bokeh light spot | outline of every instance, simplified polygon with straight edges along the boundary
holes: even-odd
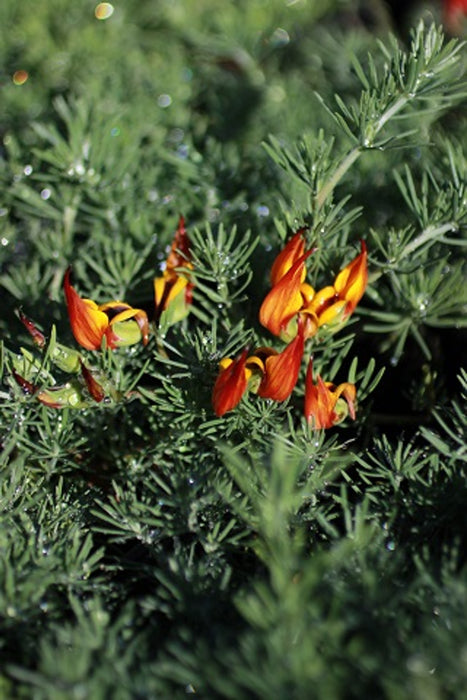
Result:
[[[158,97],[157,101],[158,105],[163,108],[166,108],[171,105],[172,101],[172,99],[170,95],[166,94],[162,94]]]
[[[20,70],[15,71],[12,77],[13,83],[16,85],[20,86],[24,84],[28,79],[29,75],[27,71],[25,70],[20,69]]]
[[[95,9],[95,17],[99,20],[105,20],[111,17],[114,11],[114,8],[112,4],[105,2],[98,4]]]

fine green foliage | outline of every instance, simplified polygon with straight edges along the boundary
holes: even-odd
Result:
[[[465,44],[422,18],[398,33],[383,2],[250,0],[217,4],[213,0],[116,3],[101,20],[95,2],[0,2],[0,59],[3,99],[0,121],[0,285],[2,296],[0,360],[0,697],[44,700],[91,698],[222,698],[460,700],[467,685],[466,471],[465,275],[466,189]],[[368,286],[351,317],[323,326],[307,340],[295,388],[285,401],[264,399],[250,390],[226,415],[216,415],[212,396],[221,360],[266,347],[281,353],[288,345],[260,324],[258,312],[271,287],[270,270],[277,255],[300,228],[307,251],[307,281],[316,291],[328,287],[359,254],[363,240],[368,251]],[[329,429],[316,429],[304,416],[308,359],[315,378],[356,389],[356,416],[346,409]],[[68,274],[75,294],[101,305],[119,300],[106,321],[122,342],[114,349],[105,333],[91,350],[79,345],[63,280]],[[187,285],[178,306],[169,307],[170,283]],[[170,248],[184,224],[191,248]],[[150,318],[147,344],[136,320]],[[158,303],[155,280],[170,281]],[[429,5],[437,23],[441,21],[440,5]]]

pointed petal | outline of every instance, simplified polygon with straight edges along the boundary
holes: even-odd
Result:
[[[352,383],[346,382],[341,384],[336,388],[334,393],[336,398],[336,402],[342,396],[346,401],[348,405],[349,413],[352,419],[355,420],[356,415],[355,411],[356,389],[355,385]]]
[[[97,381],[94,377],[92,373],[85,365],[81,359],[80,360],[81,372],[87,388],[93,399],[98,403],[102,401],[105,397],[105,392],[103,388]]]
[[[42,348],[45,346],[46,340],[44,334],[38,330],[34,323],[19,309],[19,316],[20,320],[23,324],[30,334],[32,338],[34,343],[37,347]]]
[[[355,309],[366,289],[368,277],[367,256],[367,251],[365,242],[361,240],[361,253],[344,268],[338,274],[334,282],[334,286],[339,298],[347,300],[346,315],[350,315]]]
[[[320,376],[317,376],[317,384],[313,384],[312,359],[310,359],[307,371],[305,383],[305,404],[304,411],[306,420],[313,425],[314,429],[322,429],[332,427],[335,418],[334,407],[336,402]]]
[[[277,256],[272,266],[270,276],[271,282],[271,286],[275,286],[279,282],[298,259],[303,256],[305,249],[305,241],[302,234],[306,228],[301,228],[291,238],[283,249]]]
[[[154,295],[155,303],[156,317],[160,316],[160,314],[164,309],[164,305],[165,299],[168,294],[170,290],[168,286],[171,282],[171,277],[167,274],[162,275],[162,276],[154,278],[153,282],[154,288]]]
[[[177,230],[175,234],[169,255],[166,262],[166,270],[171,271],[178,267],[188,266],[187,265],[191,258],[190,249],[190,242],[186,232],[184,216],[180,216]]]
[[[277,284],[272,288],[263,301],[260,309],[259,316],[260,323],[276,336],[280,336],[287,326],[292,317],[299,312],[303,305],[303,299],[300,289],[303,279],[303,275],[305,271],[305,261],[312,251],[310,251],[299,258]]]
[[[12,374],[16,382],[21,388],[26,395],[32,395],[36,393],[37,387],[31,382],[27,380],[14,370],[12,370]]]
[[[109,324],[108,316],[100,310],[95,302],[89,299],[82,299],[70,283],[71,268],[68,268],[65,274],[64,283],[64,288],[70,322],[73,334],[77,342],[83,347],[90,350],[95,350],[100,348],[102,339]]]
[[[240,401],[247,388],[248,383],[245,368],[249,349],[245,349],[239,357],[228,365],[222,368],[216,380],[213,391],[212,398],[212,402],[214,410],[217,416],[221,416],[236,407]]]
[[[294,340],[281,353],[269,356],[265,361],[265,374],[258,390],[258,395],[264,398],[269,398],[278,401],[283,401],[289,397],[295,387],[298,377],[302,358],[304,350],[304,323],[299,319],[298,328],[298,332]]]

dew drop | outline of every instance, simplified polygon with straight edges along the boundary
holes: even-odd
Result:
[[[28,72],[25,70],[19,69],[21,70],[18,70],[13,73],[12,80],[15,85],[20,86],[24,84],[28,80],[29,76]]]
[[[162,108],[166,108],[170,106],[172,103],[172,99],[170,95],[165,93],[158,96],[157,102],[158,106]]]
[[[94,12],[96,19],[101,20],[101,21],[106,20],[111,17],[114,11],[114,8],[112,4],[105,2],[99,3],[96,7]]]

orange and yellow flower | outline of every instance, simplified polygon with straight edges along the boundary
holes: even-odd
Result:
[[[312,251],[304,252],[304,243],[299,230],[276,259],[273,265],[274,272],[271,276],[273,287],[263,301],[259,316],[261,324],[274,334],[285,340],[289,340],[294,337],[297,331],[297,317],[301,317],[304,323],[305,339],[315,335],[321,326],[340,327],[354,311],[366,288],[368,276],[366,244],[361,240],[361,253],[339,272],[332,285],[327,286],[316,292],[312,286],[305,282],[306,274],[305,261]]]
[[[108,348],[113,349],[117,347],[132,345],[142,340],[143,344],[147,345],[149,329],[147,315],[143,310],[134,308],[124,302],[118,301],[110,301],[100,305],[96,304],[93,300],[80,297],[70,282],[71,268],[67,269],[64,280],[64,288],[70,322],[73,334],[79,345],[89,350],[96,350],[100,348],[104,337]]]
[[[324,382],[319,374],[317,377],[317,384],[313,383],[312,359],[310,360],[307,371],[305,385],[305,407],[304,411],[306,419],[316,429],[326,429],[342,421],[348,414],[355,420],[355,411],[356,389],[354,384],[346,382],[337,386],[330,382]]]
[[[258,348],[252,355],[248,356],[248,349],[245,349],[237,359],[225,358],[220,362],[220,371],[213,390],[212,401],[216,415],[221,416],[236,407],[247,390],[253,391],[261,397],[279,401],[283,401],[289,397],[297,381],[304,349],[304,343],[303,324],[300,323],[298,332],[294,340],[280,353],[269,347]]]
[[[303,300],[301,289],[306,277],[306,259],[311,255],[312,251],[305,251],[305,241],[303,237],[303,229],[299,229],[293,236],[276,258],[271,269],[271,280],[272,288],[265,298],[260,308],[259,317],[260,323],[274,335],[281,337],[284,341],[289,341],[297,335],[296,317],[303,305]]]
[[[190,252],[190,245],[185,226],[184,218],[180,216],[178,227],[168,256],[162,276],[154,278],[155,317],[158,322],[162,314],[166,311],[166,320],[169,326],[183,319],[188,315],[193,296],[192,292],[194,285],[188,272],[193,269]]]
[[[305,337],[312,337],[320,327],[326,326],[332,328],[339,328],[348,318],[352,314],[363,295],[366,288],[368,277],[366,244],[361,240],[361,253],[338,273],[332,286],[327,286],[316,292],[309,284],[303,284],[301,290],[304,302],[301,312],[305,322]]]
[[[302,258],[305,253],[305,240],[303,236],[305,228],[301,228],[295,232],[283,249],[276,257],[271,269],[270,275],[271,287],[274,287],[287,273],[298,260]]]

